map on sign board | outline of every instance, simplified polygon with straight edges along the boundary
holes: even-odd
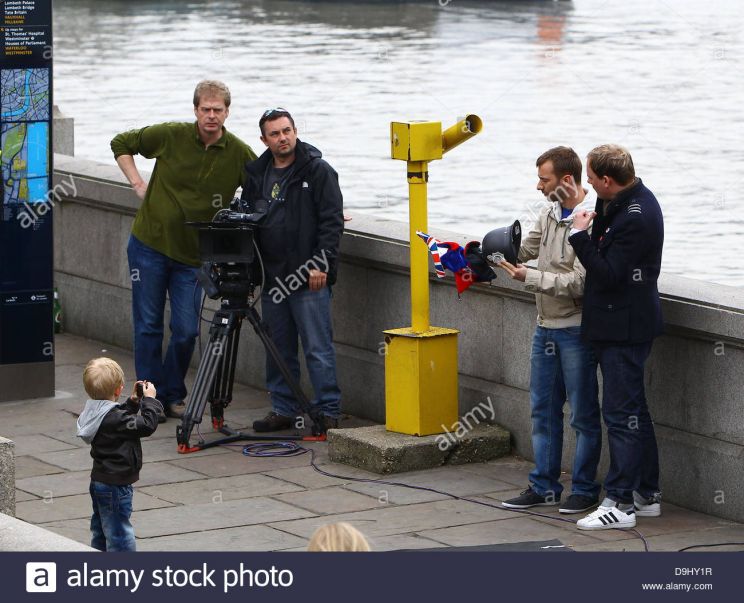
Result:
[[[7,205],[44,202],[47,193],[49,172],[49,68],[34,69],[16,69],[0,70],[0,116],[2,120],[2,129],[0,141],[0,154],[4,187],[3,200]]]

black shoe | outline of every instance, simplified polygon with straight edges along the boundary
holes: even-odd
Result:
[[[323,419],[324,419],[325,430],[334,429],[338,429],[339,425],[339,419],[330,417],[331,416],[324,415]]]
[[[157,415],[158,417],[158,423],[161,424],[166,422],[167,418],[165,413],[162,409],[160,410],[159,410]]]
[[[566,514],[583,513],[595,507],[599,504],[599,500],[597,498],[576,494],[571,494],[564,504],[560,505],[559,509],[559,513]]]
[[[293,422],[293,418],[280,415],[275,412],[271,411],[263,419],[254,421],[253,424],[253,428],[255,432],[270,432],[291,429]]]
[[[168,403],[164,404],[164,412],[167,417],[176,418],[181,418],[185,412],[186,406],[184,402],[180,401],[181,402]]]
[[[560,500],[560,497],[556,498],[552,496],[551,497],[539,495],[530,487],[529,487],[517,497],[502,502],[502,506],[507,508],[524,509],[536,506],[553,506],[558,504]]]

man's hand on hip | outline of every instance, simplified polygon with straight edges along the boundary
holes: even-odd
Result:
[[[311,269],[309,272],[309,280],[308,282],[310,291],[318,291],[325,287],[327,278],[327,273],[321,271],[316,269]]]
[[[137,183],[133,184],[132,187],[135,192],[140,199],[144,200],[148,185],[147,183],[141,180]]]

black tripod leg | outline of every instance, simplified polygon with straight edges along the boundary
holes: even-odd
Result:
[[[177,428],[177,440],[179,452],[187,452],[190,448],[189,441],[195,424],[201,423],[203,414],[212,389],[215,376],[219,368],[224,352],[225,341],[232,327],[231,317],[222,315],[218,312],[214,317],[210,331],[210,339],[201,358],[195,382],[180,424]]]
[[[225,352],[217,374],[214,380],[213,391],[210,399],[212,422],[214,428],[221,431],[224,426],[224,409],[231,403],[238,352],[242,322],[242,317],[237,317],[234,326],[227,339]]]

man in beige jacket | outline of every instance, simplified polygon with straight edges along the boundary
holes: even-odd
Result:
[[[525,282],[525,288],[535,293],[538,315],[532,344],[530,390],[533,450],[536,467],[529,475],[530,486],[518,496],[502,503],[504,507],[522,509],[537,506],[559,505],[560,513],[583,513],[598,504],[600,485],[595,479],[601,451],[601,433],[597,378],[597,363],[591,348],[581,339],[581,321],[585,271],[568,242],[574,213],[594,206],[597,197],[581,186],[582,165],[578,155],[569,147],[555,147],[537,158],[538,180],[537,189],[544,194],[548,202],[540,212],[535,224],[523,242],[519,254],[519,262],[537,259],[536,268],[520,263],[514,266],[505,261],[499,264],[512,278]],[[563,486],[559,481],[563,443],[563,408],[567,397],[571,410],[570,423],[576,434],[576,447],[572,476],[571,496],[560,505]]]

